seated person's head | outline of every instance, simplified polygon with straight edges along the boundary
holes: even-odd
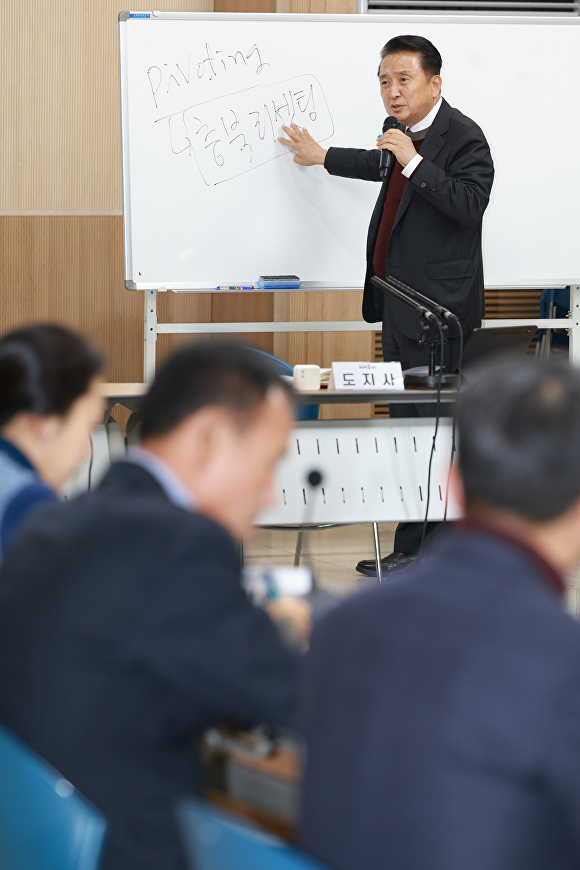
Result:
[[[89,451],[89,433],[103,417],[104,408],[100,387],[101,358],[80,336],[62,327],[51,325],[37,325],[12,331],[0,340],[0,434],[23,452],[42,479],[53,489],[59,489]]]
[[[162,458],[180,478],[192,494],[199,509],[229,530],[234,537],[241,538],[248,532],[259,509],[275,502],[273,487],[273,470],[285,451],[293,420],[291,392],[266,359],[255,351],[240,345],[225,343],[202,342],[190,345],[175,354],[159,373],[144,402],[141,417],[141,445]]]
[[[487,521],[527,539],[538,548],[561,570],[571,567],[580,557],[580,370],[567,365],[545,364],[530,362],[504,362],[488,364],[474,376],[460,400],[458,414],[459,454],[459,495],[468,517]]]

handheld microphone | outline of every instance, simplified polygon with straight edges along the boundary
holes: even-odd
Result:
[[[392,152],[387,149],[383,149],[380,153],[379,173],[381,178],[385,179],[388,173],[391,163],[393,157]],[[390,129],[399,129],[405,131],[406,127],[399,122],[394,116],[388,116],[385,120],[382,129],[383,134]]]

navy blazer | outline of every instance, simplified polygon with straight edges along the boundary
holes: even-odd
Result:
[[[567,614],[538,562],[517,545],[488,533],[463,529],[448,534],[421,565],[401,573],[398,579],[346,602],[324,619],[313,633],[304,703],[308,756],[305,780],[302,838],[304,846],[336,870],[569,870],[580,867],[580,626]]]
[[[173,505],[146,469],[125,461],[113,466],[99,489],[72,502],[43,510],[29,521],[8,550],[0,575],[0,720],[50,762],[103,812],[111,823],[103,870],[174,870],[185,866],[173,817],[175,796],[201,790],[201,770],[193,740],[205,729],[228,718],[243,724],[258,721],[284,725],[293,724],[297,691],[298,658],[283,646],[268,615],[251,605],[241,587],[239,557],[233,541],[223,528],[204,516]]]
[[[44,483],[27,457],[12,443],[0,436],[0,559],[9,542],[24,520],[33,512],[48,502],[57,501],[57,495]]]
[[[387,249],[385,274],[399,279],[458,315],[466,333],[480,326],[485,304],[481,239],[483,215],[488,204],[494,176],[494,168],[489,146],[482,131],[473,121],[443,101],[419,151],[423,160],[405,186]],[[393,297],[384,298],[384,294],[371,284],[374,250],[382,215],[389,179],[383,182],[370,222],[367,243],[367,263],[363,301],[363,318],[368,322],[375,322],[390,314],[404,334],[411,338],[417,338],[419,322],[417,314]],[[377,182],[382,182],[379,172],[380,151],[330,147],[326,155],[325,167],[330,174]]]

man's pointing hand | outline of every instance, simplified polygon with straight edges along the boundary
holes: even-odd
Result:
[[[292,123],[290,128],[283,125],[282,128],[289,137],[289,139],[279,137],[278,141],[282,144],[295,151],[294,162],[302,166],[324,165],[326,154],[326,150],[321,147],[311,136],[305,128],[300,129],[296,124]]]

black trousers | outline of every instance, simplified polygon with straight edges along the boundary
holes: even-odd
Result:
[[[384,361],[400,361],[404,370],[415,367],[429,365],[429,345],[420,345],[418,340],[412,339],[403,334],[387,315],[383,323],[382,344]],[[415,554],[420,548],[423,527],[423,523],[400,522],[395,532],[394,551],[410,554]],[[417,417],[436,417],[436,404],[427,403],[414,405],[391,403],[389,407],[390,418]],[[460,347],[459,338],[451,338],[444,346],[443,364],[445,372],[454,372],[458,364]],[[452,416],[454,407],[448,403],[441,403],[441,416]],[[438,522],[429,522],[425,533],[429,535],[441,524]],[[464,337],[465,344],[470,334]]]

